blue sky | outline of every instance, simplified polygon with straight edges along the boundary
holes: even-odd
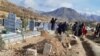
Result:
[[[27,8],[30,7],[37,10],[41,11],[45,11],[46,12],[54,10],[61,7],[65,7],[72,8],[78,11],[78,12],[90,14],[95,14],[100,15],[100,0],[8,0],[18,5],[23,6]]]

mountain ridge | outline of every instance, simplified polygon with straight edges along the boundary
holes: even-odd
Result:
[[[54,17],[68,20],[79,21],[99,21],[100,23],[100,16],[96,15],[84,15],[71,8],[62,7],[57,9],[53,11],[47,12],[43,12],[36,10],[32,10],[31,8],[27,8],[19,6],[16,5],[12,3],[7,1],[7,0],[6,1],[2,0],[0,0],[0,11],[12,12],[17,14],[17,16],[21,16],[21,18],[24,14],[27,19],[28,16],[28,18],[32,17],[30,18],[37,18],[41,19],[42,17],[43,21],[45,19],[46,20],[50,20],[50,18]],[[1,1],[2,1],[2,2],[1,3]],[[8,5],[9,5],[9,6],[8,7]]]
[[[59,18],[59,17],[62,18],[66,18],[68,20],[74,20],[78,21],[76,20],[81,21],[100,21],[100,16],[96,15],[84,15],[71,8],[70,8],[63,7],[59,8],[53,11],[41,13],[44,15],[51,16]]]

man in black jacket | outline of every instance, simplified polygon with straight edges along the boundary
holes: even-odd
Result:
[[[100,36],[100,23],[98,23],[96,27],[96,32],[95,30],[96,36],[97,34],[99,38]]]
[[[51,30],[54,30],[55,28],[55,24],[57,19],[52,18],[50,22],[51,24]]]

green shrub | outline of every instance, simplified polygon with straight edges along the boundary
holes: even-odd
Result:
[[[2,33],[5,34],[8,32],[6,30],[2,30]]]

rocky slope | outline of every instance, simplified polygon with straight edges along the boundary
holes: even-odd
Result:
[[[0,0],[0,11],[11,12],[16,13],[14,14],[18,14],[16,15],[20,17],[24,16],[26,18],[31,18],[29,17],[33,18],[42,19],[44,20],[48,18],[48,17],[41,15],[32,11],[32,10],[19,6],[16,5],[8,1],[2,0]]]

